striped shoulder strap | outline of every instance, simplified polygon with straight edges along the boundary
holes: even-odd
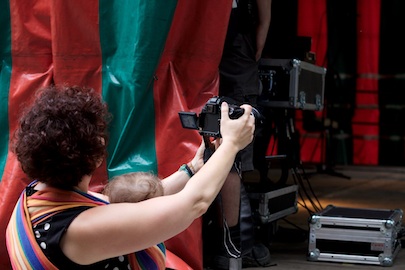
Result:
[[[78,191],[66,191],[52,188],[48,188],[42,191],[38,191],[27,199],[26,190],[22,192],[17,202],[13,211],[6,230],[6,244],[10,259],[13,269],[33,269],[38,270],[43,269],[50,270],[57,269],[47,258],[43,253],[41,248],[36,241],[32,226],[44,219],[48,218],[53,215],[67,209],[79,206],[88,206],[93,207],[99,205],[107,204],[107,203],[89,194]],[[38,182],[34,181],[29,186],[30,188]]]
[[[45,269],[53,270],[57,269],[46,257],[37,243],[33,232],[25,202],[26,200],[25,190],[21,195],[14,209],[10,220],[6,230],[6,244],[11,263],[13,269],[33,269],[38,270]]]
[[[74,207],[83,206],[87,206],[91,207],[108,204],[108,203],[96,197],[78,190],[72,191],[68,191],[51,188],[47,188],[44,190],[38,191],[27,198],[25,189],[21,194],[12,214],[6,230],[6,242],[7,248],[13,269],[18,269],[53,270],[57,269],[47,258],[43,253],[41,248],[36,241],[32,226],[51,216],[60,212]],[[129,261],[132,269],[154,269],[158,270],[165,269],[165,257],[166,251],[164,243],[161,243],[157,245],[128,255]],[[35,185],[34,181],[31,185]]]
[[[161,270],[166,269],[166,249],[164,244],[162,243],[144,250],[138,251],[134,253],[129,255],[129,261],[131,266],[133,270],[139,270],[144,269]]]

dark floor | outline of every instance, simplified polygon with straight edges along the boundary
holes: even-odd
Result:
[[[405,168],[391,167],[367,167],[353,166],[335,167],[333,172],[341,173],[344,177],[332,175],[316,169],[316,167],[304,166],[304,169],[297,170],[302,181],[297,181],[297,177],[293,178],[293,174],[289,173],[287,183],[292,185],[297,184],[299,188],[299,193],[297,197],[298,205],[298,211],[287,215],[272,223],[271,229],[266,228],[260,237],[269,244],[273,265],[261,269],[271,269],[275,270],[292,269],[296,270],[303,269],[327,270],[332,269],[378,269],[385,266],[355,263],[307,261],[309,227],[308,219],[312,214],[329,205],[340,207],[345,207],[365,209],[384,209],[388,210],[399,209],[405,209]],[[394,259],[392,266],[384,267],[391,269],[405,269],[405,253],[402,249]],[[244,268],[248,269],[259,269],[257,268]]]

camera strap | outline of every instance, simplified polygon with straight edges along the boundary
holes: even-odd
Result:
[[[205,144],[204,157],[203,155],[204,161],[205,164],[212,155],[215,151],[215,146],[211,143],[210,138],[209,136],[205,136],[204,134],[203,139]]]

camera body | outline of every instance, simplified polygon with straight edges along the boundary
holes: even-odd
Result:
[[[203,107],[201,112],[198,117],[196,113],[190,112],[179,112],[180,120],[183,128],[199,130],[199,132],[202,136],[215,137],[221,137],[220,130],[221,109],[221,105],[223,101],[227,102],[229,106],[229,119],[236,119],[243,115],[244,109],[234,104],[234,103],[231,99],[223,97],[213,96],[215,97],[210,98],[207,102]],[[262,119],[261,114],[254,108],[252,108],[252,115],[257,119]]]

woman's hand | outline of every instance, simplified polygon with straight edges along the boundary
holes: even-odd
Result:
[[[252,107],[245,104],[240,107],[244,109],[244,114],[237,119],[233,120],[229,118],[229,106],[225,101],[221,105],[221,124],[220,124],[222,139],[217,138],[215,141],[210,142],[213,148],[213,149],[217,149],[223,140],[228,141],[236,145],[236,147],[240,150],[244,148],[253,140],[253,136],[255,128],[254,121],[255,123],[254,116],[251,115]],[[206,145],[203,139],[202,142],[196,153],[194,157],[188,164],[188,165],[194,174],[198,172],[204,164],[204,152]]]
[[[196,152],[195,156],[194,157],[188,164],[188,165],[195,175],[195,173],[197,173],[204,164],[204,156],[205,144],[203,140],[202,141],[199,147]]]
[[[253,115],[251,115],[252,107],[249,105],[245,104],[240,107],[244,109],[244,114],[237,119],[229,119],[229,106],[226,102],[222,102],[221,107],[221,115],[220,132],[222,136],[222,143],[227,142],[233,143],[240,151],[253,141],[255,126],[255,120]]]

